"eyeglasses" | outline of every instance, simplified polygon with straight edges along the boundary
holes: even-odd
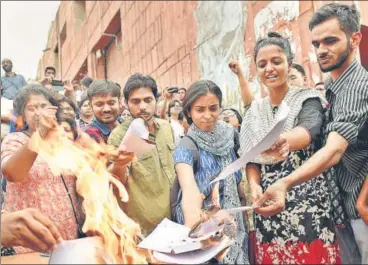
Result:
[[[227,110],[221,113],[221,115],[225,117],[225,116],[228,117],[234,117],[235,115],[235,113],[234,112],[230,110]]]

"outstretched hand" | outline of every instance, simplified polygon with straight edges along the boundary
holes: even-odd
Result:
[[[281,212],[284,211],[287,192],[287,186],[282,180],[278,180],[273,184],[269,187],[267,189],[253,204],[253,207],[255,207],[255,212],[262,215],[267,217],[272,216]]]

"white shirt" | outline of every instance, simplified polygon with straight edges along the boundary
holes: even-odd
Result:
[[[8,99],[4,97],[1,97],[1,114],[2,116],[9,115],[12,113],[13,107],[13,101]],[[4,137],[8,134],[9,134],[10,129],[10,125],[6,123],[1,123],[1,136]]]
[[[175,145],[177,146],[179,143],[181,139],[181,138],[185,136],[185,132],[184,128],[178,121],[174,120],[171,119],[170,122],[171,125],[174,133]]]

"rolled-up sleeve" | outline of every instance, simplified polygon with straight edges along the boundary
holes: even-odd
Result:
[[[311,139],[314,141],[318,140],[318,139],[321,135],[322,128],[324,121],[324,112],[320,99],[316,98],[311,98],[306,100],[303,104],[302,109],[299,114],[298,117],[298,121],[296,125],[304,128],[308,131],[311,136]]]
[[[326,127],[326,134],[334,131],[338,133],[343,137],[351,144],[355,143],[358,137],[360,131],[364,124],[368,118],[368,85],[365,85],[366,90],[358,90],[360,91],[351,90],[347,92],[348,94],[345,93],[333,108],[335,113],[336,113],[331,122],[328,123]],[[364,93],[358,93],[359,91]]]

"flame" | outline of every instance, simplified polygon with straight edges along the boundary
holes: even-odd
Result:
[[[78,194],[84,199],[82,206],[86,216],[86,219],[82,229],[84,233],[98,235],[101,237],[106,254],[103,258],[107,264],[146,264],[152,261],[152,257],[151,252],[137,248],[137,242],[141,233],[139,225],[126,215],[119,206],[118,201],[113,191],[114,186],[118,191],[121,201],[127,202],[129,198],[128,194],[124,186],[108,172],[106,166],[108,159],[109,148],[105,145],[98,144],[87,135],[83,133],[80,139],[74,142],[63,136],[62,130],[58,125],[48,133],[47,137],[43,139],[37,131],[33,134],[29,143],[30,148],[38,153],[38,155],[47,161],[53,173],[57,176],[62,172],[67,171],[73,173],[76,177],[76,185]]]

